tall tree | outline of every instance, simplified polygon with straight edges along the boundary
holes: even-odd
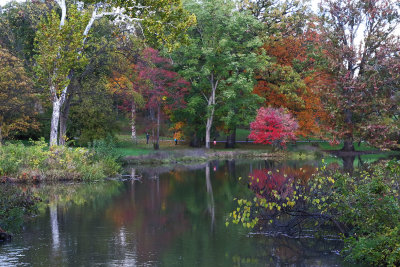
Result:
[[[192,89],[188,98],[188,108],[184,111],[188,127],[194,127],[188,124],[196,121],[205,124],[205,141],[206,148],[210,148],[211,132],[218,107],[219,117],[230,130],[236,126],[240,120],[251,118],[257,108],[258,97],[252,94],[252,88],[254,84],[254,69],[262,67],[262,55],[257,54],[255,50],[263,44],[257,35],[261,25],[253,16],[246,12],[239,12],[234,1],[208,0],[202,2],[192,1],[187,1],[184,7],[196,15],[198,23],[189,30],[189,45],[181,48],[174,55],[174,60],[181,74],[192,83]],[[204,128],[196,126],[200,129]]]
[[[177,48],[182,42],[186,42],[187,38],[186,31],[196,20],[195,16],[187,12],[182,6],[181,0],[165,0],[161,1],[157,0],[109,0],[108,2],[115,6],[123,8],[123,13],[130,17],[130,22],[139,22],[139,30],[142,35],[151,46],[156,47],[160,45],[166,46],[170,50]],[[98,0],[85,0],[85,2],[102,2]]]
[[[117,97],[120,101],[118,108],[123,111],[130,115],[131,123],[131,137],[133,142],[137,142],[136,125],[136,115],[137,109],[144,107],[145,102],[143,94],[141,91],[142,88],[137,84],[137,79],[136,66],[124,58],[119,57],[120,60],[118,69],[113,69],[112,75],[109,79],[109,88]]]
[[[84,2],[95,4],[88,9],[84,8],[77,9],[73,4],[68,8],[65,0],[56,0],[61,10],[61,17],[54,11],[48,16],[47,20],[42,22],[36,36],[36,49],[38,53],[36,60],[37,64],[36,71],[41,81],[45,81],[50,89],[50,92],[53,109],[51,124],[50,145],[57,145],[58,132],[60,113],[61,108],[64,104],[68,93],[68,87],[74,75],[74,69],[87,63],[85,55],[85,44],[90,30],[96,20],[104,16],[112,15],[129,23],[138,22],[139,26],[143,33],[150,32],[159,37],[160,41],[164,41],[169,44],[176,43],[168,36],[178,37],[182,32],[194,19],[185,12],[180,6],[178,1],[111,1],[103,2],[89,0]],[[109,4],[114,4],[124,8],[123,10],[113,9]],[[121,12],[127,13],[130,17],[124,17]]]
[[[30,1],[20,2],[12,1],[5,5],[0,12],[0,42],[2,46],[21,59],[30,72],[33,65],[32,60],[35,53],[34,48],[34,42],[35,36],[41,17],[47,15],[49,11],[54,5],[53,1],[46,1],[46,3],[39,1]]]
[[[160,56],[157,50],[150,48],[148,48],[143,50],[136,66],[137,76],[137,85],[143,93],[146,99],[146,108],[152,110],[156,115],[156,138],[154,139],[154,148],[158,150],[159,146],[160,122],[162,110],[165,115],[169,115],[174,109],[183,108],[186,103],[184,98],[188,91],[190,86],[191,85],[177,73],[172,70],[171,60]]]
[[[38,127],[37,123],[32,119],[35,114],[35,106],[37,103],[34,98],[33,92],[33,83],[26,73],[22,61],[0,46],[0,68],[1,72],[0,79],[0,146],[3,138],[13,132],[18,131],[25,131],[29,128],[36,128]]]
[[[387,139],[390,130],[391,116],[395,103],[391,98],[397,90],[396,76],[389,69],[399,61],[397,54],[399,45],[399,39],[393,35],[400,22],[397,2],[390,0],[341,0],[337,1],[325,0],[321,6],[320,30],[326,41],[325,43],[326,55],[330,59],[330,64],[335,80],[335,84],[324,89],[328,94],[326,98],[329,111],[333,115],[335,130],[334,134],[344,139],[343,151],[354,151],[353,141],[364,139],[378,145],[383,145]]]
[[[271,36],[265,43],[263,47],[267,55],[271,57],[272,64],[267,67],[265,71],[259,72],[257,76],[257,83],[253,91],[265,99],[265,105],[268,106],[288,108],[297,119],[300,125],[298,134],[305,136],[315,135],[319,134],[322,127],[326,126],[327,115],[321,100],[321,85],[329,81],[329,76],[324,70],[324,61],[319,54],[317,47],[319,42],[319,34],[310,26],[300,36],[294,33],[290,36],[284,37]]]
[[[82,54],[84,47],[84,41],[87,34],[87,26],[90,22],[90,13],[86,12],[80,13],[76,6],[70,6],[67,19],[67,8],[65,0],[56,2],[60,5],[62,11],[61,19],[56,10],[52,10],[48,17],[43,19],[39,27],[36,37],[35,48],[37,52],[36,61],[36,73],[41,83],[49,88],[53,111],[51,121],[50,146],[57,145],[60,111],[65,101],[68,91],[68,87],[72,77],[72,69],[76,67],[87,63],[86,56]],[[92,18],[96,15],[94,12]]]

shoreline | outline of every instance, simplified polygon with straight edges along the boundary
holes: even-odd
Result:
[[[262,150],[240,150],[240,149],[233,151],[220,151],[201,149],[186,149],[188,150],[170,151],[160,151],[150,154],[135,156],[126,156],[122,158],[123,165],[134,165],[145,164],[152,165],[161,164],[159,165],[168,164],[176,164],[196,162],[205,162],[211,160],[236,159],[272,159],[281,160],[294,158],[307,159],[305,158],[315,157],[315,150],[311,153],[301,152],[303,151],[296,152],[280,151],[274,152]]]

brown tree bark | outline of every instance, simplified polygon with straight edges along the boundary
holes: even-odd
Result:
[[[60,119],[59,138],[59,145],[65,146],[64,145],[66,144],[66,140],[67,136],[66,135],[67,129],[67,125],[69,114],[71,103],[72,98],[73,96],[73,92],[70,92],[70,93],[66,99],[66,100],[61,110]]]
[[[344,141],[344,145],[342,149],[342,151],[347,152],[351,152],[355,151],[354,145],[353,143],[354,139],[353,141],[353,136],[350,132],[349,134],[346,134]]]
[[[226,148],[235,148],[236,140],[236,129],[235,127],[227,137],[227,141],[225,145]]]
[[[2,133],[2,126],[0,123],[0,146],[2,146],[2,140],[3,142],[2,138],[3,140]]]

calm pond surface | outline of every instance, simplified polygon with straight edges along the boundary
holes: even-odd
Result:
[[[312,175],[320,161],[289,161],[283,162],[230,160],[232,161],[214,161],[199,165],[167,167],[139,167],[126,171],[141,181],[110,181],[92,184],[72,184],[42,185],[34,189],[44,201],[40,204],[39,213],[12,242],[0,246],[0,266],[288,266],[343,266],[344,264],[337,253],[341,246],[341,242],[331,241],[319,241],[312,239],[295,239],[249,235],[248,231],[237,225],[225,227],[226,216],[236,207],[233,198],[239,195],[253,196],[251,190],[243,183],[238,182],[238,177],[246,177],[260,170],[271,170],[276,169],[294,173],[301,168],[307,171],[301,175]]]

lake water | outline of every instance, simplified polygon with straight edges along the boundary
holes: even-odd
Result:
[[[260,170],[279,170],[296,173],[299,168],[306,169],[306,175],[310,175],[318,165],[319,161],[288,161],[279,163],[271,161],[253,161],[225,160],[189,166],[128,168],[126,173],[139,180],[115,181],[90,184],[75,184],[41,185],[33,189],[43,198],[37,216],[29,222],[21,233],[15,236],[12,242],[0,245],[0,266],[343,266],[344,264],[337,253],[341,247],[341,242],[310,239],[292,239],[281,236],[271,237],[249,234],[248,230],[236,225],[224,226],[227,215],[236,207],[232,199],[238,196],[252,196],[252,192],[245,183],[238,182],[238,177],[246,177]]]

